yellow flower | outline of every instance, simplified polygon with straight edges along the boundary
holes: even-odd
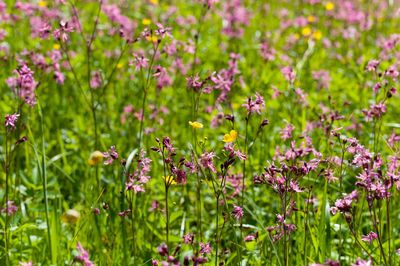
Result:
[[[158,0],[150,0],[151,3],[155,5],[158,5]]]
[[[46,7],[47,5],[48,4],[44,1],[39,1],[38,3],[39,7]]]
[[[335,6],[333,2],[328,2],[325,4],[325,8],[328,12],[329,11],[333,10]]]
[[[234,142],[237,138],[237,131],[233,130],[231,130],[230,133],[224,135],[223,140],[223,141],[228,143],[230,142]]]
[[[201,128],[203,128],[203,124],[199,122],[195,121],[194,122],[190,121],[189,120],[189,125],[196,129]]]
[[[117,68],[120,69],[124,66],[124,64],[120,62],[120,63],[117,64]]]
[[[307,36],[311,35],[312,32],[310,27],[303,27],[301,32],[303,36]]]
[[[308,22],[310,22],[311,23],[316,21],[316,17],[311,15],[310,14],[307,18]]]
[[[53,49],[55,50],[59,50],[60,49],[60,45],[56,43],[56,44],[53,45]]]
[[[78,221],[80,217],[80,213],[77,211],[73,209],[71,209],[69,210],[61,216],[62,221],[65,223],[70,224],[74,224]]]
[[[174,176],[169,175],[167,176],[162,176],[162,177],[165,181],[167,185],[173,185],[177,184],[173,177]]]
[[[320,40],[322,37],[322,32],[319,30],[317,30],[313,32],[312,37],[312,38],[316,40]]]
[[[154,42],[154,43],[158,41],[158,40],[157,36],[153,35],[151,36],[146,37],[146,39],[150,42]]]
[[[300,36],[298,33],[296,33],[293,35],[296,41],[297,40],[301,37]]]
[[[146,18],[142,19],[142,24],[145,25],[150,25],[151,24],[151,20]]]
[[[88,160],[88,164],[92,166],[97,164],[101,162],[103,160],[104,156],[102,152],[98,151],[94,151],[90,156],[90,158]]]

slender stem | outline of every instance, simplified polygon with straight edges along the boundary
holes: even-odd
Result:
[[[165,184],[165,197],[166,213],[166,238],[167,246],[169,246],[169,215],[168,198],[168,194],[169,186],[166,181]]]
[[[389,265],[391,265],[392,261],[391,241],[391,227],[390,210],[390,197],[388,197],[386,201],[386,222],[388,242],[388,247],[389,261]]]
[[[379,246],[381,253],[382,258],[383,256],[384,264],[388,266],[385,253],[383,247],[381,237],[380,231],[378,227],[377,222],[376,212],[375,208],[372,207],[373,209],[371,210],[371,206],[370,208],[370,213],[372,210],[373,222],[373,224],[377,235]]]
[[[48,242],[51,250],[52,248],[51,233],[50,229],[49,212],[48,202],[47,185],[47,181],[46,162],[45,145],[44,134],[44,130],[43,123],[44,125],[42,110],[40,104],[38,105],[39,111],[40,121],[41,121],[40,125],[42,140],[42,156],[41,169],[43,185],[43,192],[45,203],[46,222],[47,228],[47,232]],[[53,251],[50,252],[52,258],[53,254]]]
[[[87,61],[87,85],[91,95],[91,108],[94,125],[95,143],[94,150],[97,150],[99,145],[98,132],[98,130],[96,110],[94,90],[92,89],[91,88],[90,82],[91,78],[91,64],[92,48],[92,44],[95,38],[95,35],[99,19],[99,17],[102,5],[102,1],[99,1],[99,6],[95,21],[95,23],[89,40],[87,43],[86,51],[87,55],[86,57]],[[98,181],[98,170],[96,166],[96,178]]]
[[[219,216],[219,194],[218,192],[216,199],[216,215],[215,219],[216,227],[216,251],[215,262],[215,266],[218,266],[218,257],[219,239],[219,226],[218,222]]]
[[[9,133],[8,135],[8,131],[6,128],[5,148],[5,162],[6,182],[6,188],[5,197],[6,199],[5,203],[6,208],[8,207],[9,195],[9,166],[10,166],[9,162],[8,143],[8,139]],[[8,213],[6,210],[5,217],[5,229],[4,233],[5,237],[5,249],[6,257],[5,255],[6,261],[6,265],[8,266],[9,264],[9,255],[8,248],[9,250],[8,231]]]
[[[146,80],[143,85],[143,95],[141,111],[140,127],[139,134],[139,139],[138,144],[139,142],[139,148],[140,148],[142,143],[143,129],[144,125],[145,109],[146,102],[148,89],[150,84],[150,78],[151,70],[153,66],[154,60],[158,50],[159,44],[159,42],[157,42],[157,43],[154,47],[154,52],[151,59],[148,70]]]
[[[166,171],[165,154],[164,155],[165,149],[165,147],[164,146],[161,153],[163,162],[164,180],[165,194],[165,199],[166,217],[166,238],[167,246],[169,246],[169,214],[168,197],[168,193],[170,182],[169,184],[170,180],[167,178]]]
[[[135,214],[136,198],[136,194],[135,196],[132,192],[131,194],[130,208],[131,212],[131,227],[133,242],[133,258],[137,257],[136,256],[136,233],[134,221],[135,221]]]
[[[197,215],[198,225],[200,238],[202,241],[202,235],[203,237],[202,230],[202,211],[201,194],[201,178],[199,174],[197,172],[197,186],[196,190],[197,198]]]
[[[243,208],[244,203],[245,185],[246,167],[246,160],[243,160],[243,168],[242,173],[243,171],[242,180],[242,191],[241,204]],[[246,116],[245,134],[245,138],[244,151],[247,156],[247,151],[248,133],[248,128],[250,117],[252,115],[248,114],[247,118]],[[242,227],[242,220],[241,222],[241,229]]]
[[[365,252],[367,253],[370,258],[374,263],[374,264],[376,263],[373,257],[372,256],[372,255],[361,243],[358,238],[356,233],[349,222],[348,223],[350,231],[352,234],[355,240],[355,241],[360,248]]]
[[[342,149],[341,159],[339,180],[340,192],[340,196],[342,196],[343,192],[343,165],[345,152],[345,148],[340,139],[340,137],[338,137],[338,139],[341,145]],[[339,238],[340,236],[339,243],[339,261],[341,261],[341,258],[343,254],[343,235],[342,226],[342,222],[340,222],[339,227]]]
[[[88,98],[84,91],[79,79],[75,70],[75,69],[72,64],[68,52],[64,46],[64,44],[60,41],[59,43],[62,51],[63,51],[66,56],[67,62],[73,75],[75,81],[81,93],[84,97],[85,102],[89,105],[87,106],[91,106],[91,103]]]
[[[311,195],[311,190],[310,188],[308,195],[306,205],[306,210],[305,217],[306,215],[304,222],[304,234],[303,251],[304,261],[304,265],[307,265],[306,260],[307,262],[307,235],[308,231],[309,215],[309,207]]]

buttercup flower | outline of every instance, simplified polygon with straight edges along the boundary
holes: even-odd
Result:
[[[230,143],[228,142],[233,142],[237,139],[237,135],[238,135],[236,130],[231,130],[230,133],[224,135],[223,140],[223,142]]]
[[[189,125],[196,129],[203,128],[203,124],[199,122],[195,121],[194,122],[190,121],[189,120]]]
[[[167,176],[162,176],[162,178],[168,186],[170,185],[174,185],[178,183],[175,181],[173,176],[169,175]]]
[[[92,166],[95,165],[96,165],[102,161],[104,157],[105,157],[103,153],[99,151],[94,151],[90,156],[90,158],[88,160],[88,164]]]

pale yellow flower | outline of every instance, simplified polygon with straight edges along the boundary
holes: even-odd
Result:
[[[310,22],[311,23],[316,21],[316,17],[311,15],[310,14],[307,18],[308,22]]]
[[[194,122],[190,121],[189,120],[189,125],[196,129],[203,128],[203,124],[199,122],[195,121]]]
[[[77,211],[73,209],[71,209],[69,210],[61,216],[62,221],[65,223],[70,224],[74,224],[78,221],[80,217],[80,213]]]
[[[88,164],[92,166],[95,165],[96,165],[102,161],[104,157],[104,154],[102,152],[98,151],[94,151],[90,156],[88,160]]]

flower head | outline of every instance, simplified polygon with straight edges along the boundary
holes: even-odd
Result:
[[[200,254],[208,254],[212,252],[212,249],[210,243],[201,243],[203,242],[199,243],[200,247]]]
[[[64,223],[70,224],[74,224],[78,221],[80,217],[80,213],[77,211],[73,209],[71,209],[67,211],[67,212],[63,214],[61,218]]]
[[[229,143],[229,142],[233,142],[237,139],[237,135],[238,135],[236,130],[231,130],[230,133],[225,134],[223,138],[223,141]]]
[[[203,124],[199,122],[195,121],[194,122],[190,121],[189,120],[189,125],[193,127],[195,129],[203,128]]]
[[[329,1],[329,3],[328,1],[325,5],[325,9],[328,11],[330,11],[334,9],[335,7],[334,3]]]
[[[91,153],[90,158],[88,160],[88,164],[92,166],[95,165],[96,165],[102,161],[104,157],[105,157],[103,153],[99,151],[93,151],[95,152]]]
[[[162,178],[168,186],[170,185],[174,185],[178,183],[175,181],[173,176],[169,175],[166,176],[162,176]]]
[[[239,220],[243,217],[244,213],[243,209],[239,206],[235,205],[232,212],[233,217],[237,220]]]
[[[369,242],[371,244],[373,241],[374,240],[378,238],[378,236],[375,232],[371,231],[370,233],[364,236],[361,237],[362,241]]]
[[[106,160],[104,163],[105,165],[109,165],[113,163],[114,160],[118,159],[119,155],[115,148],[115,146],[111,146],[108,152],[104,152],[103,155]]]
[[[82,247],[81,243],[78,242],[77,244],[77,248],[79,255],[75,257],[75,260],[81,262],[83,265],[88,266],[93,266],[95,265],[91,260],[90,262],[90,257],[88,251],[87,251]]]
[[[5,208],[1,209],[2,214],[3,213],[6,213],[7,216],[10,216],[14,214],[18,211],[18,208],[15,204],[14,206],[14,201],[7,201],[6,206]]]
[[[5,119],[5,125],[6,129],[8,127],[12,129],[15,129],[17,120],[20,115],[16,113],[12,114],[13,115],[6,114]]]
[[[215,157],[215,153],[213,152],[205,152],[201,155],[200,159],[200,163],[204,168],[209,169],[213,172],[215,173],[216,171],[216,169],[213,163],[213,158]]]

